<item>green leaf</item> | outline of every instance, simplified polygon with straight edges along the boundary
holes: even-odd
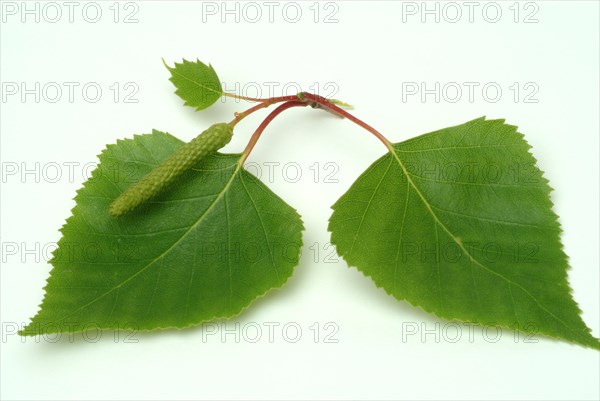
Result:
[[[127,188],[182,146],[183,142],[168,134],[155,131],[151,134],[118,141],[116,145],[110,145],[100,154],[100,164],[75,197],[76,203],[71,216],[61,230],[63,234],[51,263],[53,267],[46,288],[46,294],[39,312],[20,334],[29,335],[55,332],[84,330],[89,327],[145,330],[196,325],[204,321],[236,315],[269,289],[283,285],[291,275],[298,262],[301,243],[302,222],[298,214],[257,179],[241,167],[239,154],[215,154],[202,160],[168,189],[131,213],[121,217],[111,217],[108,213],[109,204]]]
[[[191,62],[184,59],[182,63],[174,63],[175,67],[170,67],[163,61],[164,65],[171,73],[170,81],[174,84],[177,89],[175,93],[185,101],[184,105],[195,107],[197,111],[207,108],[216,102],[223,94],[221,83],[213,67],[209,64],[208,66],[200,61]]]
[[[599,349],[600,345],[580,317],[580,311],[572,296],[567,280],[567,260],[560,241],[561,230],[549,196],[551,189],[536,166],[528,144],[514,126],[506,125],[503,120],[486,120],[481,118],[464,124],[430,133],[393,145],[394,150],[379,159],[367,169],[333,207],[334,211],[329,224],[332,241],[349,265],[355,266],[389,294],[441,317],[487,325],[498,325],[521,331],[538,333]]]

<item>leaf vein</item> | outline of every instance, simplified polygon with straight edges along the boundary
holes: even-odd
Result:
[[[242,174],[240,176],[240,180],[245,191],[252,204],[255,211],[259,219],[264,237],[267,244],[269,259],[276,273],[278,281],[282,280],[281,279],[279,271],[276,266],[273,255],[271,251],[272,247],[268,246],[269,240],[267,233],[262,216],[259,211],[258,208],[247,187]]]
[[[513,284],[527,294],[540,308],[559,322],[569,331],[579,333],[574,330],[565,322],[546,307],[532,294],[519,284],[513,281],[508,278],[484,265],[473,257],[464,246],[461,240],[456,237],[448,227],[444,225],[433,210],[432,206],[414,183],[407,172],[407,170],[403,163],[393,148],[390,148],[390,152],[396,160],[415,191],[416,192],[436,223],[454,240],[464,253],[474,263],[486,271],[496,276],[505,281]]]
[[[379,188],[390,170],[392,164],[392,160],[390,158],[390,162],[385,172],[382,176],[379,182],[375,188],[364,211],[360,222],[356,232],[351,246],[349,250],[348,254],[352,254],[357,239],[365,219],[373,200],[379,189]]]
[[[137,277],[151,266],[158,260],[162,258],[166,255],[187,236],[188,233],[195,229],[214,208],[217,203],[228,190],[235,177],[242,167],[238,162],[236,169],[233,171],[231,176],[218,196],[199,217],[195,223],[191,225],[189,229],[184,234],[167,249],[162,253],[153,259],[139,270],[126,279],[121,283],[117,285],[83,305],[68,313],[61,318],[53,322],[54,323],[59,322],[88,307],[117,289],[122,287],[130,281]]]

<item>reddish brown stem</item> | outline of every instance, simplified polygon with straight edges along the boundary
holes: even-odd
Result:
[[[284,96],[271,98],[262,100],[260,103],[250,108],[243,112],[239,113],[235,113],[235,118],[228,124],[233,127],[243,119],[249,115],[261,109],[268,107],[273,104],[281,102],[298,100],[298,98],[295,94],[291,96]]]
[[[368,124],[349,113],[321,96],[304,92],[299,94],[299,98],[304,99],[313,107],[319,107],[331,112],[341,117],[346,118],[373,134],[376,137],[390,150],[391,142],[377,130]]]
[[[304,101],[300,100],[295,96],[292,96],[297,100],[291,100],[284,103],[279,106],[271,112],[259,126],[253,134],[242,154],[242,158],[240,159],[240,163],[243,163],[247,158],[265,129],[272,121],[275,118],[284,111],[288,109],[294,107],[305,106],[309,105]]]
[[[266,127],[280,114],[285,110],[293,107],[306,106],[310,106],[314,108],[321,108],[337,116],[348,119],[372,134],[384,144],[388,150],[393,151],[393,145],[389,140],[373,127],[321,96],[305,92],[302,92],[294,96],[288,96],[276,97],[268,99],[256,99],[248,98],[245,100],[254,100],[262,102],[241,113],[236,113],[235,117],[229,124],[233,127],[241,120],[254,112],[267,107],[275,103],[284,102],[269,114],[256,130],[251,138],[242,154],[240,163],[244,163],[250,153]]]

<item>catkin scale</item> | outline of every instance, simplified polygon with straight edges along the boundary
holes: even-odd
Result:
[[[118,197],[112,203],[109,208],[109,213],[114,216],[120,216],[134,209],[147,201],[162,191],[180,175],[192,167],[202,159],[226,145],[232,139],[233,129],[228,123],[219,123],[213,125],[189,142],[182,146],[172,155],[153,169],[137,183],[128,188]]]

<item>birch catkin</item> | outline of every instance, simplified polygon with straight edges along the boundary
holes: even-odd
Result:
[[[233,129],[228,123],[219,123],[213,125],[189,142],[181,147],[172,155],[152,170],[137,183],[128,188],[118,197],[112,203],[109,208],[109,213],[114,216],[120,216],[136,208],[155,196],[162,191],[178,177],[205,157],[213,153],[224,146],[232,139]]]

